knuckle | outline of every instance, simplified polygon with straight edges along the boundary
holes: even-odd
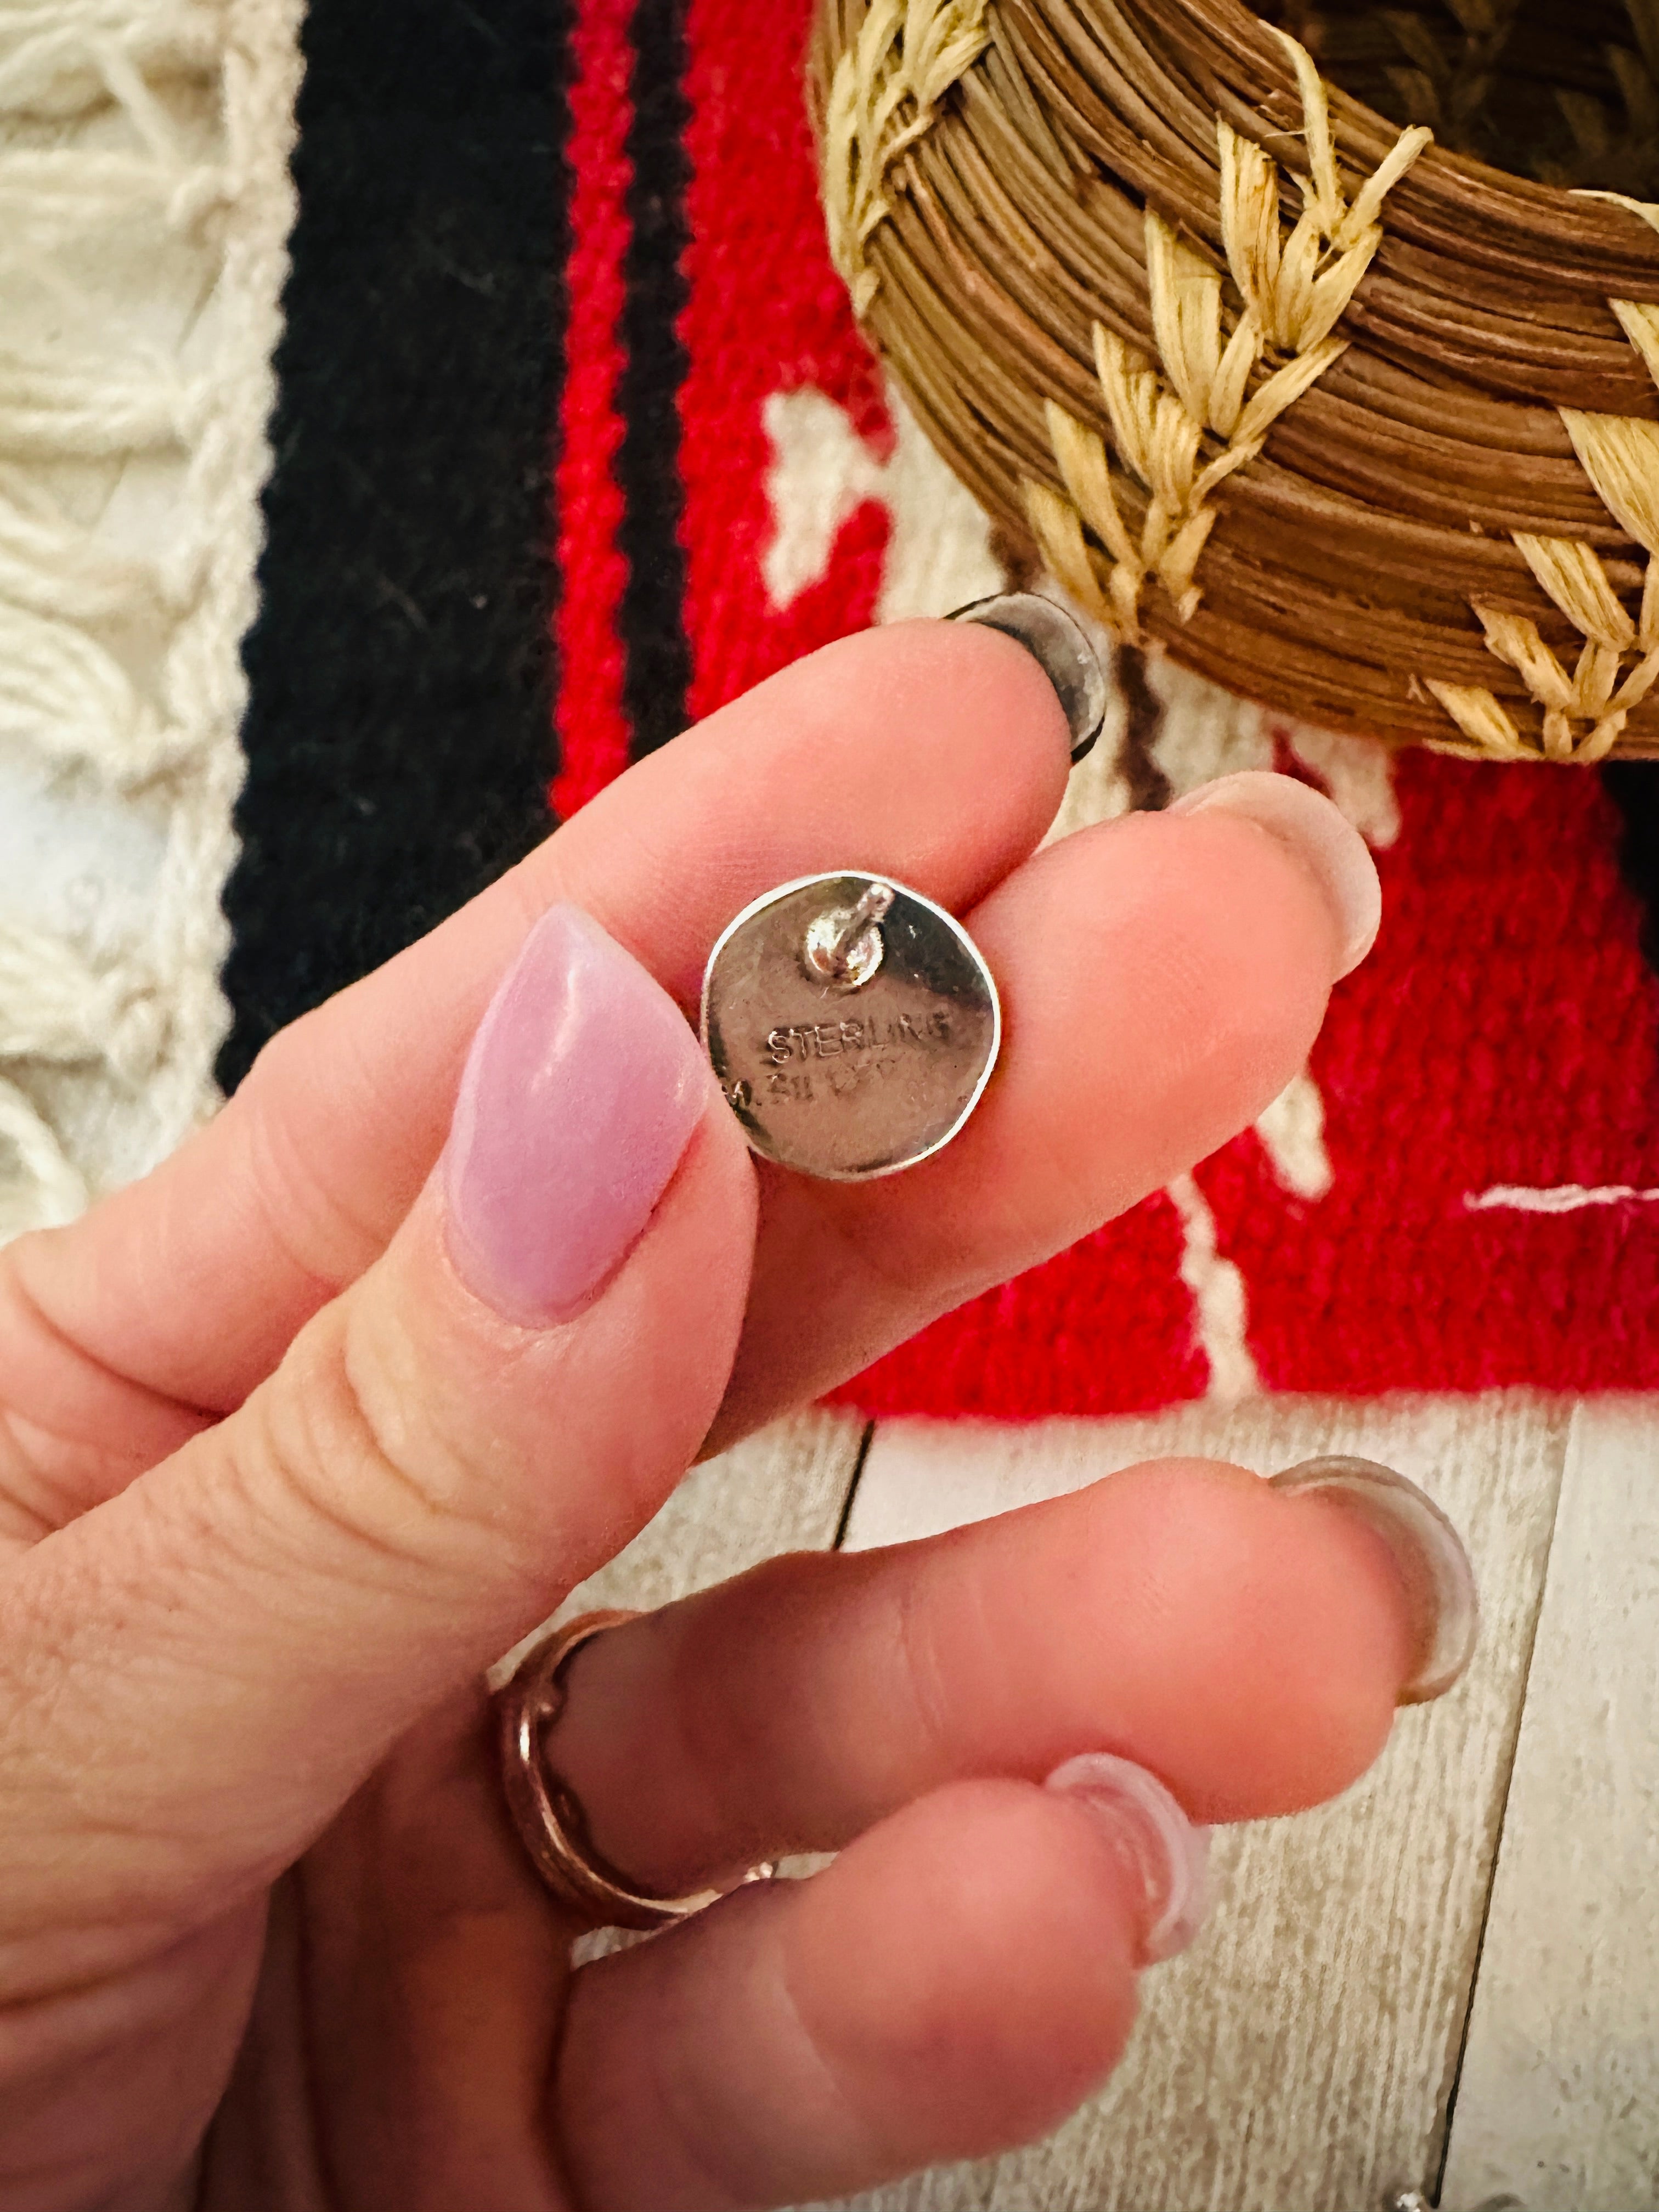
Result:
[[[307,1016],[276,1034],[262,1049],[227,1112],[240,1119],[249,1181],[262,1226],[289,1264],[329,1297],[361,1273],[383,1248],[385,1228],[362,1218],[324,1180],[295,1121],[295,1102],[315,1094],[319,1042],[313,1016]],[[350,1030],[329,1040],[331,1090],[345,1080],[338,1061],[350,1047]]]
[[[230,1424],[246,1480],[273,1493],[278,1521],[295,1523],[309,1567],[330,1562],[355,1578],[392,1579],[407,1592],[412,1577],[440,1591],[498,1583],[514,1561],[509,1530],[480,1462],[489,1458],[489,1439],[482,1422],[471,1443],[453,1439],[450,1423],[433,1415],[434,1362],[380,1306],[346,1298],[328,1308],[301,1332],[274,1376]]]

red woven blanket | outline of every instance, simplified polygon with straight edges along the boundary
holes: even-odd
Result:
[[[1386,887],[1386,928],[1374,957],[1339,989],[1304,1089],[1278,1116],[1199,1167],[1191,1188],[1154,1197],[1096,1236],[928,1330],[861,1377],[847,1395],[872,1411],[1030,1416],[1135,1409],[1221,1385],[1350,1393],[1524,1383],[1577,1390],[1659,1384],[1659,1027],[1633,900],[1620,887],[1614,811],[1593,775],[1407,756],[1358,788]],[[678,420],[690,711],[702,714],[801,652],[873,619],[933,557],[947,591],[953,554],[927,542],[937,477],[887,404],[824,248],[799,79],[805,0],[757,12],[743,0],[691,0],[684,21],[684,275]],[[627,761],[631,723],[618,623],[629,567],[618,542],[619,386],[630,370],[622,313],[641,196],[626,149],[639,134],[629,0],[584,0],[574,33],[572,320],[557,490],[563,586],[560,809],[578,805]],[[1281,765],[1318,780],[1329,757],[1269,729]]]

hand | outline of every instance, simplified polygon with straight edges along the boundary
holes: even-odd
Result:
[[[939,1540],[882,1553],[785,1560],[585,1646],[552,1748],[607,1857],[652,1888],[684,1889],[782,1850],[844,1850],[812,1881],[752,1885],[659,1939],[572,1973],[570,1939],[506,1817],[478,1676],[649,1517],[696,1454],[819,1392],[936,1314],[1074,1239],[1246,1125],[1303,1063],[1333,981],[1369,943],[1376,887],[1360,842],[1316,795],[1258,776],[1196,811],[1116,822],[1032,857],[1064,788],[1066,731],[1037,665],[997,634],[922,623],[848,641],[783,673],[629,775],[469,909],[277,1039],[222,1114],[149,1179],[0,1259],[0,2199],[13,2212],[200,2205],[214,2212],[626,2212],[790,2203],[1047,2129],[1111,2067],[1199,1845],[1188,1825],[1283,1812],[1340,1790],[1374,1757],[1438,1629],[1406,1526],[1212,1465],[1168,1463]],[[1003,1066],[964,1133],[940,1156],[890,1182],[832,1186],[757,1170],[681,1016],[723,922],[776,882],[848,864],[891,872],[963,915],[1001,984],[1007,1019]],[[1051,1789],[1044,1778],[1079,1753],[1112,1757]]]

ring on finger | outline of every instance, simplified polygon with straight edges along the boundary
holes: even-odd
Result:
[[[605,1610],[586,1613],[551,1632],[526,1653],[495,1698],[503,1784],[507,1803],[528,1855],[547,1887],[561,1903],[594,1926],[649,1931],[668,1926],[702,1911],[726,1893],[714,1888],[670,1899],[639,1891],[594,1849],[586,1809],[549,1765],[545,1738],[562,1711],[568,1693],[568,1668],[580,1649],[595,1637],[638,1617],[633,1611]],[[744,1881],[768,1880],[776,1869],[764,1862],[744,1877]]]

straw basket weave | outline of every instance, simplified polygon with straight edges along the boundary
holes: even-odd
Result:
[[[1148,635],[1230,688],[1322,724],[1489,758],[1577,760],[1659,750],[1659,0],[1423,0],[1390,9],[1267,0],[1272,21],[1234,0],[822,0],[810,76],[831,248],[862,324],[940,451],[1001,527],[1016,562],[1040,566],[1126,641]]]

